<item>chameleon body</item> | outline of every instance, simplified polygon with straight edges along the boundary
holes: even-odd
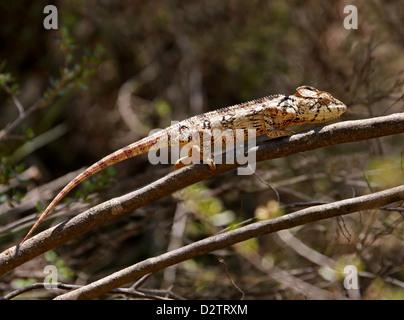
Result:
[[[62,198],[71,190],[83,181],[97,172],[107,167],[124,160],[162,147],[178,145],[185,146],[189,144],[195,134],[201,137],[201,142],[215,130],[223,131],[228,130],[233,131],[254,129],[257,137],[265,134],[271,138],[289,135],[294,132],[286,129],[292,125],[307,123],[313,123],[329,121],[342,115],[346,110],[346,105],[330,94],[308,86],[297,87],[295,94],[289,96],[280,94],[269,96],[233,106],[223,108],[186,119],[114,152],[95,163],[81,173],[64,187],[48,206],[28,233],[22,242],[26,240]],[[197,152],[203,154],[200,150],[201,144],[192,146],[188,153]],[[215,165],[212,159],[208,159],[207,163],[211,169],[215,170]],[[184,166],[181,158],[176,164],[175,169]],[[248,135],[244,134],[241,139],[246,139]],[[212,137],[212,145],[215,140]]]

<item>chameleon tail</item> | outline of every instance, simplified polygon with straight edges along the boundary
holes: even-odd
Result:
[[[25,237],[21,243],[27,240],[39,225],[59,202],[68,193],[79,184],[83,181],[101,170],[114,164],[135,156],[148,152],[159,140],[159,134],[153,135],[144,138],[139,141],[120,149],[98,161],[82,172],[63,188],[47,207]]]

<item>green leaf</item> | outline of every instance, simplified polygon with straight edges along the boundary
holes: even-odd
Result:
[[[9,201],[9,196],[6,194],[1,194],[0,197],[0,203],[7,203],[5,202]]]
[[[41,212],[45,210],[45,208],[43,204],[39,201],[37,201],[35,207],[36,207],[36,211],[39,212]]]

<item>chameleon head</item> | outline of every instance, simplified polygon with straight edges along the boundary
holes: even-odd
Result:
[[[307,122],[325,122],[340,117],[346,110],[346,105],[327,92],[321,91],[309,86],[302,86],[297,88],[294,96],[292,96],[297,104],[298,108],[295,121],[300,123]]]

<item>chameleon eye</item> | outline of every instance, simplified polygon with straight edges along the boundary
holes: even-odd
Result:
[[[323,92],[318,95],[318,98],[317,98],[320,104],[325,105],[329,104],[331,101],[331,100],[328,94],[327,94]]]

